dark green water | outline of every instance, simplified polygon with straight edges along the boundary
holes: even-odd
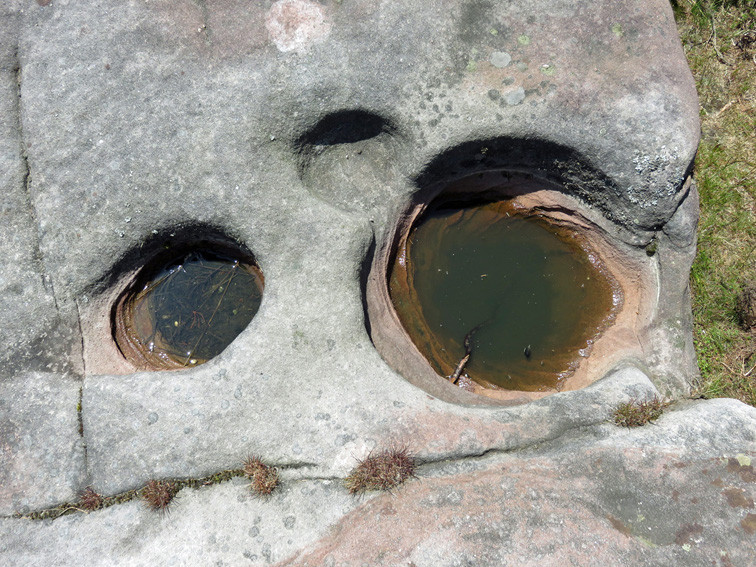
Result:
[[[174,262],[155,272],[130,303],[132,327],[131,331],[147,357],[167,358],[182,366],[191,366],[205,362],[222,352],[247,326],[258,310],[262,297],[262,280],[257,270],[235,259],[204,252],[190,252],[179,262]]]
[[[390,286],[392,299],[402,322],[419,349],[440,374],[448,376],[465,353],[464,340],[468,333],[472,355],[465,369],[470,378],[482,384],[508,389],[537,390],[556,387],[576,365],[581,353],[600,330],[612,308],[612,293],[608,282],[592,264],[586,254],[568,234],[557,235],[543,223],[509,214],[505,206],[490,204],[461,209],[437,210],[425,216],[411,234],[403,256],[401,250],[392,275]]]

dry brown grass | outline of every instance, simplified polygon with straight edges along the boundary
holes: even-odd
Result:
[[[99,509],[103,504],[103,497],[95,491],[92,487],[87,487],[80,495],[78,506],[82,509],[88,511],[93,511]]]
[[[418,461],[410,453],[407,447],[383,450],[369,455],[356,466],[345,480],[345,484],[350,493],[356,494],[376,490],[389,490],[398,486],[410,478],[414,477]]]
[[[168,506],[178,491],[178,487],[175,483],[168,481],[162,481],[150,480],[141,491],[140,495],[150,508],[156,511],[167,511]]]
[[[243,468],[244,473],[251,481],[251,488],[254,493],[264,496],[270,495],[279,483],[279,477],[276,469],[262,462],[261,458],[253,456],[246,459]]]

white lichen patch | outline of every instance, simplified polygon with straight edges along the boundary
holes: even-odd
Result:
[[[512,59],[511,55],[509,53],[501,51],[496,51],[491,54],[489,61],[494,67],[498,68],[502,68],[507,67],[511,63]]]
[[[509,106],[514,106],[518,105],[523,102],[526,96],[525,90],[522,86],[518,86],[509,92],[504,95],[505,100]]]
[[[684,172],[680,167],[680,158],[678,148],[668,149],[666,145],[661,145],[656,153],[648,154],[636,151],[632,161],[635,171],[641,180],[641,187],[632,185],[627,188],[628,200],[632,203],[642,208],[657,207],[660,198],[666,198],[674,195],[684,183]],[[676,170],[670,175],[670,169]],[[649,190],[654,192],[649,195]]]

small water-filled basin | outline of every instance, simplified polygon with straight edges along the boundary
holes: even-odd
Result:
[[[400,321],[412,341],[436,372],[442,376],[452,376],[467,355],[459,385],[471,381],[488,388],[530,391],[557,389],[590,351],[590,346],[611,321],[615,304],[611,282],[598,257],[589,250],[580,235],[562,223],[555,223],[546,216],[520,211],[508,198],[490,202],[439,201],[430,205],[414,223],[396,251],[389,275],[389,295]]]
[[[137,277],[133,288],[126,292],[118,303],[114,324],[116,341],[123,355],[137,366],[155,369],[176,369],[201,364],[220,354],[248,325],[258,310],[262,299],[263,275],[252,259],[209,247],[194,247],[186,249],[144,268]]]

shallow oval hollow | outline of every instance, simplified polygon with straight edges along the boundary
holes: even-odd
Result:
[[[442,196],[434,201],[412,225],[408,237],[402,240],[391,269],[389,291],[394,308],[412,341],[436,372],[463,386],[529,391],[557,389],[573,371],[611,319],[614,306],[613,288],[604,267],[576,232],[563,225],[551,222],[547,216],[519,210],[512,198],[491,200],[448,198]]]
[[[261,303],[264,283],[262,273],[251,256],[226,245],[203,243],[195,245],[185,245],[175,250],[161,254],[139,271],[133,281],[119,297],[113,310],[112,326],[114,339],[123,356],[137,368],[154,370],[179,369],[199,365],[218,355],[245,329],[257,312]]]

